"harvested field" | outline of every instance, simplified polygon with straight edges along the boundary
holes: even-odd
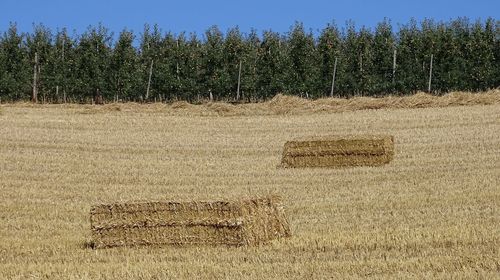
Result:
[[[1,105],[0,134],[0,279],[325,279],[496,279],[500,272],[500,104],[453,107],[348,111],[337,113],[311,108],[312,113],[201,117],[190,112],[171,111],[168,106],[120,104],[121,110],[102,109],[108,106],[46,105]],[[236,201],[244,197],[258,197],[278,193],[283,199],[292,236],[260,246],[201,246],[117,247],[95,251],[86,246],[92,239],[89,227],[89,210],[91,206],[112,202],[145,201]],[[359,167],[343,169],[317,168],[295,169],[279,168],[284,144],[287,140],[325,134],[351,135],[370,134],[393,135],[395,152],[391,163],[378,167]],[[79,113],[96,108],[92,114]]]
[[[192,245],[198,244],[213,245],[229,245],[238,246],[263,244],[273,239],[290,236],[290,229],[280,197],[274,196],[262,198],[234,201],[195,202],[155,202],[104,204],[93,206],[91,212],[92,247],[101,248],[121,246],[177,244]]]
[[[390,136],[362,135],[353,135],[351,136],[329,136],[309,138],[290,141],[286,142],[283,149],[282,164],[283,167],[342,167],[365,166],[378,166],[389,163],[393,159],[394,153],[394,138]]]

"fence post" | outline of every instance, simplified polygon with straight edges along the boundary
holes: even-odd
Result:
[[[335,57],[334,66],[334,68],[332,78],[332,84],[331,88],[330,97],[334,97],[333,96],[335,81],[336,74],[337,62],[337,57]]]
[[[177,80],[180,81],[180,71],[178,59],[176,57],[176,70]],[[176,40],[177,52],[179,52],[179,39]]]
[[[37,52],[35,52],[34,65],[33,82],[32,101],[33,103],[37,103],[38,88],[37,81],[38,56]]]
[[[396,83],[395,82],[395,78],[396,66],[396,59],[397,51],[398,50],[394,49],[393,56],[393,64],[392,79],[392,84]]]
[[[147,89],[145,97],[145,100],[148,100],[149,96],[151,80],[152,76],[153,62],[153,60],[151,60],[149,75]]]
[[[239,100],[240,98],[240,90],[241,78],[241,74],[242,62],[240,59],[239,66],[238,82],[237,89],[237,93],[236,100]]]
[[[433,54],[431,54],[430,67],[429,75],[428,86],[428,93],[431,93],[431,85],[432,77],[433,61]]]

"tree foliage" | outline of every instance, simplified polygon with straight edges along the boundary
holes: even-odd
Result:
[[[108,101],[160,101],[182,100],[195,101],[202,99],[233,100],[237,99],[238,81],[241,63],[240,97],[248,101],[265,100],[279,93],[315,98],[330,95],[334,68],[337,60],[334,92],[337,96],[405,94],[427,89],[431,56],[433,56],[432,91],[437,94],[455,90],[480,91],[500,86],[500,21],[493,19],[472,22],[466,18],[459,18],[446,22],[439,22],[429,19],[418,22],[414,20],[394,28],[389,20],[385,19],[374,28],[358,27],[350,20],[342,29],[332,22],[316,35],[297,21],[286,34],[281,34],[268,30],[259,35],[254,29],[245,35],[237,26],[224,33],[216,26],[209,27],[201,39],[195,34],[163,32],[157,25],[146,25],[139,37],[127,29],[120,32],[115,40],[113,35],[104,25],[91,26],[81,35],[70,35],[65,28],[54,32],[42,25],[36,25],[31,33],[20,33],[14,23],[0,35],[0,100],[29,100],[33,86],[33,71],[38,71],[37,86],[40,102],[89,102],[99,96]],[[39,59],[35,68],[35,53]]]

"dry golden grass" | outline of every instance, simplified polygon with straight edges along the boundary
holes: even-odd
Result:
[[[390,96],[375,98],[371,97],[339,98],[326,98],[314,100],[305,99],[298,97],[279,94],[269,101],[261,103],[250,103],[235,105],[222,102],[208,102],[197,106],[184,101],[179,101],[168,104],[158,103],[142,104],[130,102],[126,103],[112,103],[101,106],[70,104],[60,104],[44,105],[28,103],[17,103],[16,107],[40,108],[53,107],[73,110],[79,114],[101,114],[113,111],[148,113],[161,113],[173,116],[253,116],[276,115],[293,115],[317,113],[335,113],[374,109],[400,109],[423,108],[435,108],[455,106],[485,105],[500,104],[500,88],[481,93],[452,92],[442,96],[436,96],[423,93],[401,97],[395,96]]]
[[[411,278],[415,279],[500,278],[500,105],[495,100],[492,105],[411,109],[388,109],[333,113],[328,110],[311,109],[314,113],[289,114],[220,117],[179,111],[192,105],[179,105],[175,112],[163,105],[118,105],[119,110],[103,110],[106,106],[52,105],[48,106],[2,105],[0,128],[0,279],[222,279]],[[94,250],[84,247],[91,234],[88,216],[91,205],[136,200],[213,200],[265,195],[275,193],[283,197],[293,236],[258,247],[217,247],[209,246],[120,248]],[[390,164],[379,167],[360,167],[348,169],[293,169],[279,168],[283,144],[290,139],[326,134],[380,134],[395,135],[395,156]],[[427,101],[414,101],[414,107],[429,106]],[[81,114],[87,110],[96,110],[90,114]]]

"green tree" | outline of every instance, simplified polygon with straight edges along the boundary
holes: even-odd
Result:
[[[263,34],[263,39],[258,52],[257,65],[257,84],[256,86],[261,98],[267,99],[278,93],[281,93],[285,91],[285,85],[287,82],[287,77],[290,67],[290,63],[284,40],[278,33],[270,31],[265,31]]]
[[[157,70],[156,64],[159,63],[161,56],[162,35],[158,25],[154,25],[152,32],[149,25],[146,24],[142,33],[139,52],[138,82],[135,87],[135,92],[139,94],[139,99],[144,100],[147,92],[151,65],[153,63],[150,90],[148,98],[156,95],[160,93],[158,89],[161,77]]]
[[[440,74],[435,72],[437,68],[438,70],[441,66],[441,60],[439,56],[439,34],[436,22],[431,19],[424,19],[421,24],[421,43],[422,41],[421,49],[418,51],[420,60],[422,65],[422,70],[423,72],[421,76],[419,90],[427,90],[428,86],[430,67],[430,61],[433,57],[433,71],[431,91],[439,89],[439,82],[438,82]]]
[[[363,95],[372,94],[375,89],[375,68],[373,53],[373,35],[366,27],[362,27],[358,35],[357,44],[357,51],[359,59],[359,77],[359,85],[355,93]]]
[[[111,57],[109,73],[110,83],[110,90],[114,97],[115,100],[135,98],[133,90],[134,86],[137,82],[137,66],[138,60],[136,51],[133,46],[134,36],[132,32],[125,29],[120,34],[117,42],[114,47]]]
[[[342,39],[342,47],[341,66],[342,72],[346,73],[346,75],[341,75],[339,78],[339,90],[343,96],[347,96],[351,95],[359,90],[360,70],[360,56],[358,48],[357,36],[358,36],[353,22],[349,21],[347,24],[346,28],[343,32]]]
[[[257,64],[259,56],[260,46],[261,42],[255,30],[253,28],[249,35],[245,37],[244,44],[244,53],[242,61],[241,89],[241,97],[250,100],[254,100],[259,99],[259,95],[257,87],[258,77]]]
[[[227,84],[225,91],[227,94],[226,98],[236,99],[237,83],[238,79],[239,65],[241,60],[242,63],[247,54],[247,49],[241,33],[238,27],[236,27],[228,30],[224,43],[224,70],[228,79]]]
[[[302,23],[297,22],[292,28],[289,35],[289,42],[288,47],[291,64],[291,73],[288,82],[291,86],[289,90],[292,93],[309,96],[309,94],[314,95],[318,92],[317,87],[318,83],[317,79],[319,75],[318,59],[316,50],[315,41],[312,32],[306,33]]]
[[[452,76],[455,57],[461,55],[458,46],[454,43],[452,30],[445,23],[440,22],[436,26],[435,32],[436,36],[435,46],[433,54],[434,55],[433,72],[433,89],[437,92],[443,92],[447,91],[453,87],[453,76]]]
[[[463,90],[467,89],[468,79],[467,69],[468,67],[468,53],[467,46],[470,39],[470,24],[467,18],[459,18],[451,22],[451,23],[448,27],[447,35],[448,39],[452,41],[449,52],[447,65],[448,69],[447,82],[448,86],[444,90]]]
[[[494,61],[494,65],[496,66],[495,70],[494,79],[492,82],[493,83],[492,87],[494,88],[496,87],[500,87],[500,20],[496,20],[495,22],[494,49],[495,56]]]
[[[180,68],[177,72],[177,66],[179,66],[178,49],[177,45],[178,41],[172,33],[167,33],[161,42],[159,56],[155,67],[154,84],[158,94],[164,94],[166,99],[170,100],[177,99],[180,87]]]
[[[181,49],[181,53],[182,61],[181,65],[182,83],[185,94],[187,100],[192,101],[196,100],[199,94],[205,91],[206,85],[206,80],[203,75],[202,63],[203,55],[203,49],[202,45],[200,41],[195,34],[191,34],[189,40],[185,43]]]
[[[189,50],[188,44],[185,33],[182,33],[177,36],[176,41],[174,48],[174,58],[175,66],[174,64],[175,81],[174,85],[177,99],[185,100],[189,100],[191,94],[189,86],[190,86],[188,74],[189,72],[187,61],[189,54],[188,52]]]
[[[204,83],[208,92],[206,93],[205,97],[209,97],[211,93],[215,99],[226,96],[229,85],[231,80],[227,72],[224,68],[225,64],[224,45],[224,38],[222,32],[215,26],[213,26],[205,32],[205,42],[203,50],[202,61],[203,76],[206,82]]]
[[[495,60],[495,49],[494,45],[495,39],[495,26],[493,21],[491,18],[486,21],[484,25],[479,21],[478,21],[472,26],[471,37],[469,48],[470,52],[469,63],[470,86],[472,90],[485,90],[495,86],[493,82],[495,78],[494,79],[495,68],[494,64]]]
[[[27,40],[28,56],[30,61],[35,61],[35,53],[38,59],[37,78],[38,93],[41,97],[42,102],[45,102],[47,98],[52,98],[55,94],[55,88],[51,88],[53,83],[49,65],[53,60],[52,37],[51,31],[43,25],[34,26],[34,33],[27,36]]]
[[[66,102],[68,98],[68,93],[72,94],[75,90],[77,76],[75,72],[76,67],[75,56],[75,41],[67,35],[67,31],[65,28],[56,33],[51,52],[50,59],[46,67],[49,77],[49,86],[54,94],[52,99],[56,102]]]
[[[31,76],[34,63],[29,61],[28,52],[24,42],[23,35],[18,33],[16,24],[10,24],[9,28],[0,39],[0,97],[12,100],[25,100],[30,98],[31,94]]]
[[[396,44],[394,34],[390,23],[386,18],[384,21],[378,24],[375,30],[375,34],[373,40],[373,67],[372,71],[373,81],[373,87],[372,92],[377,94],[390,92],[394,91],[393,79],[396,80],[393,76],[393,65],[394,51],[396,48]]]
[[[81,37],[77,48],[76,48],[78,80],[75,90],[77,97],[83,101],[94,100],[98,100],[101,96],[107,99],[112,99],[113,94],[109,89],[108,83],[109,79],[107,76],[109,69],[109,65],[111,54],[112,34],[103,26],[100,24],[96,27],[90,26],[87,30]]]
[[[320,81],[319,90],[323,96],[329,95],[331,91],[331,83],[332,83],[335,60],[337,59],[336,79],[338,85],[338,81],[340,74],[339,64],[342,62],[339,60],[342,46],[341,35],[336,25],[333,23],[327,25],[327,27],[323,29],[319,37],[318,49],[320,60]]]
[[[423,90],[425,86],[425,79],[426,73],[425,64],[423,64],[421,52],[423,48],[422,36],[415,20],[411,19],[410,23],[401,27],[398,34],[399,42],[397,49],[398,53],[398,63],[396,83],[396,91],[404,93],[415,92],[419,90]]]

